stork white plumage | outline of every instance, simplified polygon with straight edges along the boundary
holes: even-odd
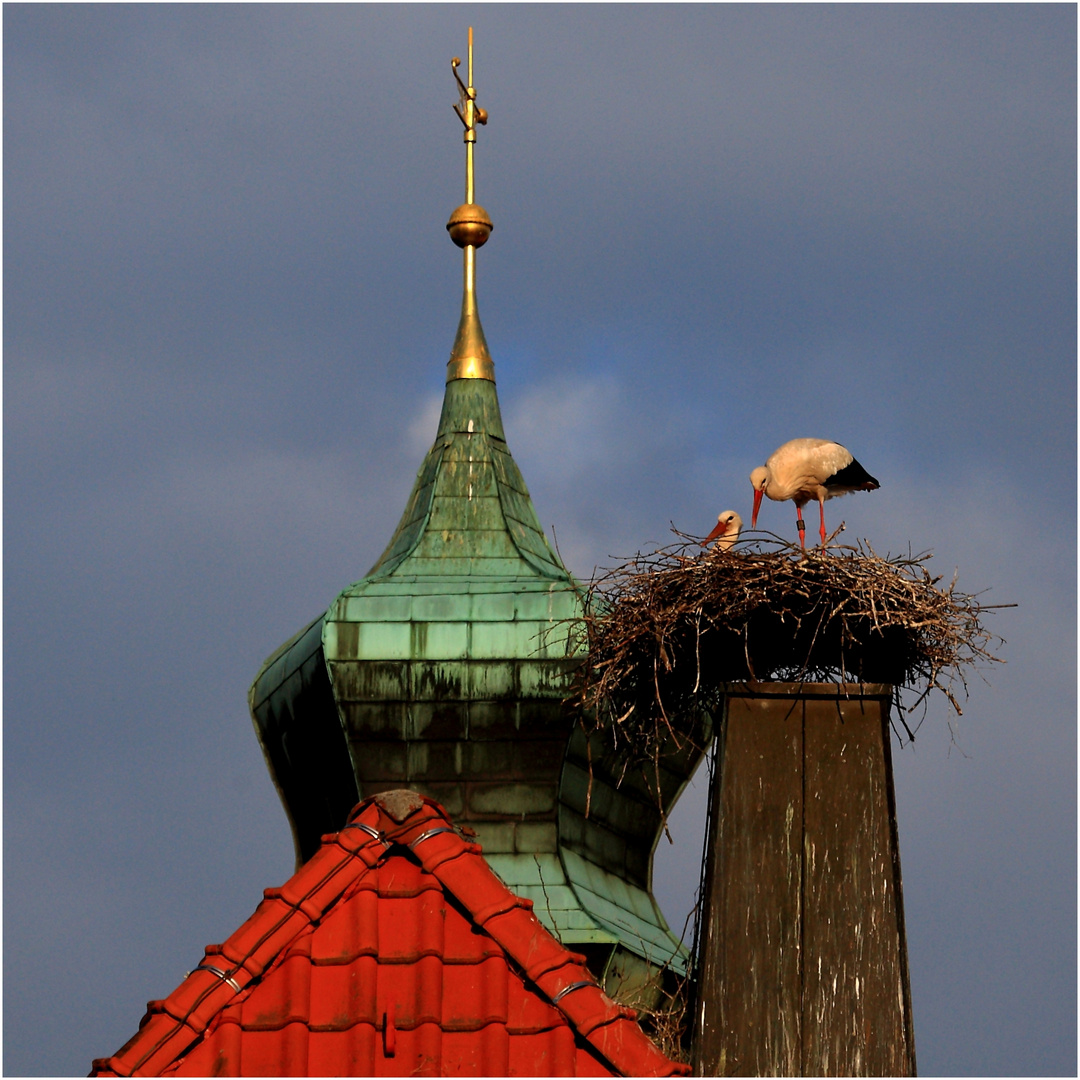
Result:
[[[845,447],[829,440],[810,438],[798,438],[785,443],[770,455],[765,465],[754,469],[749,476],[755,492],[751,527],[756,529],[756,522],[763,494],[775,501],[794,500],[797,510],[800,544],[804,547],[805,526],[801,508],[813,498],[819,502],[821,517],[820,535],[823,545],[826,538],[824,502],[828,499],[856,491],[877,489],[881,485],[855,459]]]
[[[716,547],[723,550],[728,550],[732,548],[740,533],[743,523],[740,515],[732,510],[726,510],[719,515],[717,524],[704,542],[703,547],[716,539]]]

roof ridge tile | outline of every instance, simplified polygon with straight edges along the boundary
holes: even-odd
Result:
[[[309,914],[291,905],[280,895],[287,885],[322,874],[309,892],[323,892],[328,879],[350,863],[355,871],[366,873],[370,867],[365,859],[356,857],[361,851],[338,844],[325,846],[278,891],[279,896],[261,901],[254,913],[223,944],[207,947],[206,956],[223,956],[233,966],[225,975],[240,984],[238,989],[203,966],[196,967],[164,1001],[163,1012],[153,1016],[114,1058],[122,1062],[124,1071],[113,1069],[120,1075],[130,1075],[136,1071],[151,1075],[159,1071],[151,1064],[173,1047],[173,1060],[177,1057],[176,1044],[186,1030],[191,1033],[181,1050],[203,1035],[216,1015],[252,982],[266,973],[276,959],[283,960],[286,949],[312,921]],[[327,857],[315,862],[324,851],[335,860],[333,874],[326,873]],[[131,1064],[126,1056],[138,1046],[144,1052]],[[216,1008],[203,1010],[199,1007],[210,998]],[[368,837],[364,846],[374,846],[375,838]],[[345,853],[343,858],[333,852],[335,846]],[[146,1047],[152,1035],[157,1035],[157,1041]],[[272,926],[265,925],[273,919],[272,911],[278,914]]]
[[[636,1013],[619,1006],[607,996],[584,966],[584,958],[565,949],[524,905],[504,902],[506,897],[517,900],[480,855],[465,850],[466,842],[455,833],[439,834],[446,841],[441,852],[425,850],[419,856],[421,863],[463,903],[478,923],[516,960],[528,976],[587,1040],[593,1033],[614,1024],[629,1024],[655,1058],[650,1062],[653,1075],[687,1074],[690,1070],[667,1059],[644,1034],[636,1022]],[[620,1071],[619,1061],[625,1033],[619,1027],[617,1039],[610,1033],[601,1040],[617,1057],[608,1059]],[[487,910],[469,902],[469,896],[482,892],[490,895],[497,891],[504,893],[504,900],[490,900]],[[576,967],[579,979],[556,980],[553,973],[567,967]],[[590,993],[562,995],[575,981],[582,982],[581,990]],[[448,849],[456,844],[459,848],[457,856],[450,856]],[[474,856],[477,863],[468,865],[464,856]],[[471,872],[468,880],[463,880],[466,865]],[[571,1000],[580,996],[583,1002]],[[607,1053],[597,1045],[606,1058]]]

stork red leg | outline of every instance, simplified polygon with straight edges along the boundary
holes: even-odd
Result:
[[[801,547],[805,550],[805,523],[802,516],[802,507],[797,504],[797,526],[799,534],[800,542]]]
[[[826,539],[826,530],[824,516],[824,500],[819,498],[820,515],[821,519],[820,534],[823,547]]]

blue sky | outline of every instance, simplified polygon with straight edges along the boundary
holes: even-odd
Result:
[[[932,549],[937,571],[1014,608],[993,617],[1007,663],[975,677],[962,719],[934,700],[914,745],[895,754],[918,1063],[924,1076],[1076,1073],[1076,10],[1071,5],[841,6],[10,5],[5,8],[5,379],[4,1072],[80,1075],[134,1032],[146,1000],[169,993],[210,942],[223,940],[292,869],[291,837],[246,716],[246,689],[264,657],[370,568],[395,526],[430,438],[460,301],[460,258],[443,225],[463,196],[463,157],[449,65],[476,26],[476,82],[491,119],[477,146],[477,196],[496,224],[479,261],[480,308],[496,367],[509,444],[568,565],[582,576],[680,528],[705,534],[726,506],[750,516],[749,471],[787,438],[818,434],[847,444],[883,486],[829,507],[880,552]],[[704,802],[697,788],[685,796],[657,863],[658,895],[675,923],[691,902]],[[791,507],[768,504],[760,524],[793,535]]]

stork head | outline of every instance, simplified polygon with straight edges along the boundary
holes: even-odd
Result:
[[[750,480],[755,491],[751,526],[756,529],[756,522],[762,498],[767,486],[769,478],[769,471],[764,465],[756,468],[750,473]]]
[[[718,522],[716,526],[705,540],[705,545],[718,538],[717,546],[722,549],[730,549],[738,538],[743,523],[739,514],[731,509],[721,513],[718,517]]]

